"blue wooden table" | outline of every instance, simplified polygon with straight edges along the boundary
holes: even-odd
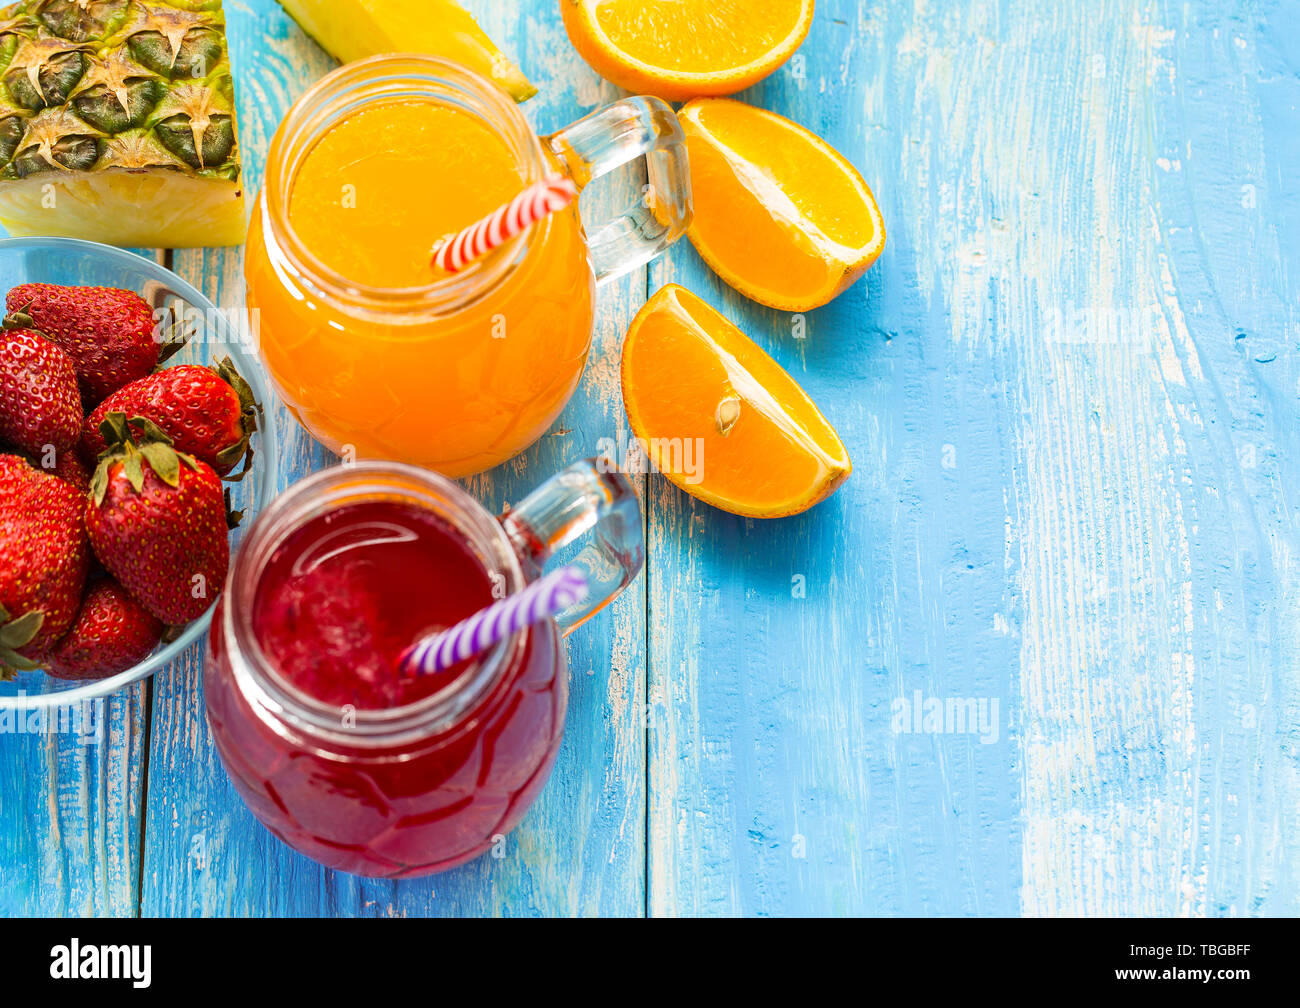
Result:
[[[710,299],[790,369],[840,431],[857,467],[847,486],[804,517],[765,523],[732,517],[689,499],[658,477],[642,478],[650,550],[646,576],[618,604],[572,639],[573,695],[563,752],[541,800],[501,853],[444,875],[394,885],[325,872],[269,837],[237,800],[215,756],[202,713],[199,651],[111,703],[105,741],[0,736],[0,912],[7,914],[1023,914],[1293,915],[1300,912],[1300,61],[1300,10],[1280,2],[1102,0],[1058,4],[821,0],[810,37],[792,64],[743,96],[816,129],[857,164],[879,197],[889,245],[865,280],[803,323],[746,302],[715,279],[685,242],[656,264],[602,290],[594,350],[581,389],[555,429],[522,458],[468,484],[496,509],[625,426],[616,374],[621,334],[646,296],[673,280]],[[250,188],[257,186],[271,131],[294,98],[333,65],[270,0],[227,0]],[[553,0],[467,4],[543,90],[525,111],[547,133],[619,95],[572,51]],[[169,263],[223,305],[241,304],[239,250],[175,252]],[[285,484],[331,461],[282,414]],[[641,180],[628,176],[597,195],[607,210],[626,203]]]

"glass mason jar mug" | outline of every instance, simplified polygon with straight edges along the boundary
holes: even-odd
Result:
[[[656,98],[636,97],[617,102],[542,140],[503,91],[463,67],[431,56],[378,56],[342,67],[311,88],[291,109],[271,142],[265,179],[251,222],[245,261],[247,299],[256,319],[263,359],[286,404],[312,435],[338,453],[411,462],[456,478],[485,470],[517,454],[543,434],[566,404],[581,377],[592,335],[595,285],[652,260],[683,233],[692,215],[685,140],[672,109]],[[576,204],[545,219],[460,273],[435,275],[426,263],[436,239],[483,216],[533,182],[559,171],[579,185],[643,157],[649,181],[644,198],[621,216],[585,231]],[[409,249],[400,269],[389,260],[395,249]]]
[[[457,485],[437,474],[401,464],[368,462],[326,470],[293,486],[258,518],[236,558],[213,617],[204,676],[205,708],[218,752],[238,792],[259,820],[286,843],[327,867],[367,876],[406,877],[441,871],[477,856],[517,825],[549,776],[561,739],[567,703],[567,665],[560,639],[615,597],[635,578],[643,563],[642,516],[634,487],[610,466],[589,459],[559,473],[501,519],[495,519]],[[374,612],[364,599],[353,605],[330,580],[349,550],[376,569],[392,604],[435,609],[442,598],[475,609],[474,593],[491,583],[494,595],[515,593],[537,577],[553,552],[586,536],[574,562],[586,569],[591,590],[585,601],[504,641],[445,675],[413,677],[396,693],[392,664],[373,663],[368,640],[357,637],[358,651],[337,664],[318,646],[321,638],[337,644],[346,629],[339,612]],[[297,654],[290,636],[301,630],[276,615],[290,583],[318,637]],[[400,554],[370,551],[411,549],[422,534],[435,550],[418,555],[413,584],[404,584]],[[325,578],[316,595],[302,579]],[[381,673],[367,682],[367,669]]]

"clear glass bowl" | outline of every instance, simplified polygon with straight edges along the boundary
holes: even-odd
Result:
[[[268,381],[256,355],[256,347],[246,327],[231,313],[222,313],[192,285],[159,264],[121,249],[80,240],[59,238],[0,238],[0,296],[22,282],[109,286],[136,291],[157,308],[169,306],[196,337],[163,365],[208,364],[227,353],[265,408],[252,442],[256,450],[250,470],[242,481],[229,483],[233,508],[246,512],[239,527],[232,534],[232,550],[237,548],[243,532],[275,493],[278,445]],[[92,682],[61,680],[39,671],[19,672],[16,679],[0,683],[0,708],[27,709],[78,703],[115,692],[148,676],[173,659],[206,632],[212,611],[187,626],[176,640],[159,648],[145,661],[118,675]]]

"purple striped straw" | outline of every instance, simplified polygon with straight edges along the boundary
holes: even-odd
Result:
[[[534,624],[553,617],[570,606],[585,599],[588,593],[587,579],[581,568],[571,565],[557,569],[521,591],[499,601],[445,630],[422,639],[405,651],[400,662],[404,671],[419,675],[437,673],[484,651],[509,636]]]

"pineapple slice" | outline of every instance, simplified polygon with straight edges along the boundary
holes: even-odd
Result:
[[[235,245],[244,241],[245,221],[232,82],[220,0],[24,0],[0,12],[0,222],[12,235],[68,236],[126,246],[179,247]]]
[[[495,81],[520,103],[538,92],[517,66],[507,58],[456,0],[280,0],[281,5],[326,51],[343,63],[383,53],[412,52],[445,57],[460,63]]]

